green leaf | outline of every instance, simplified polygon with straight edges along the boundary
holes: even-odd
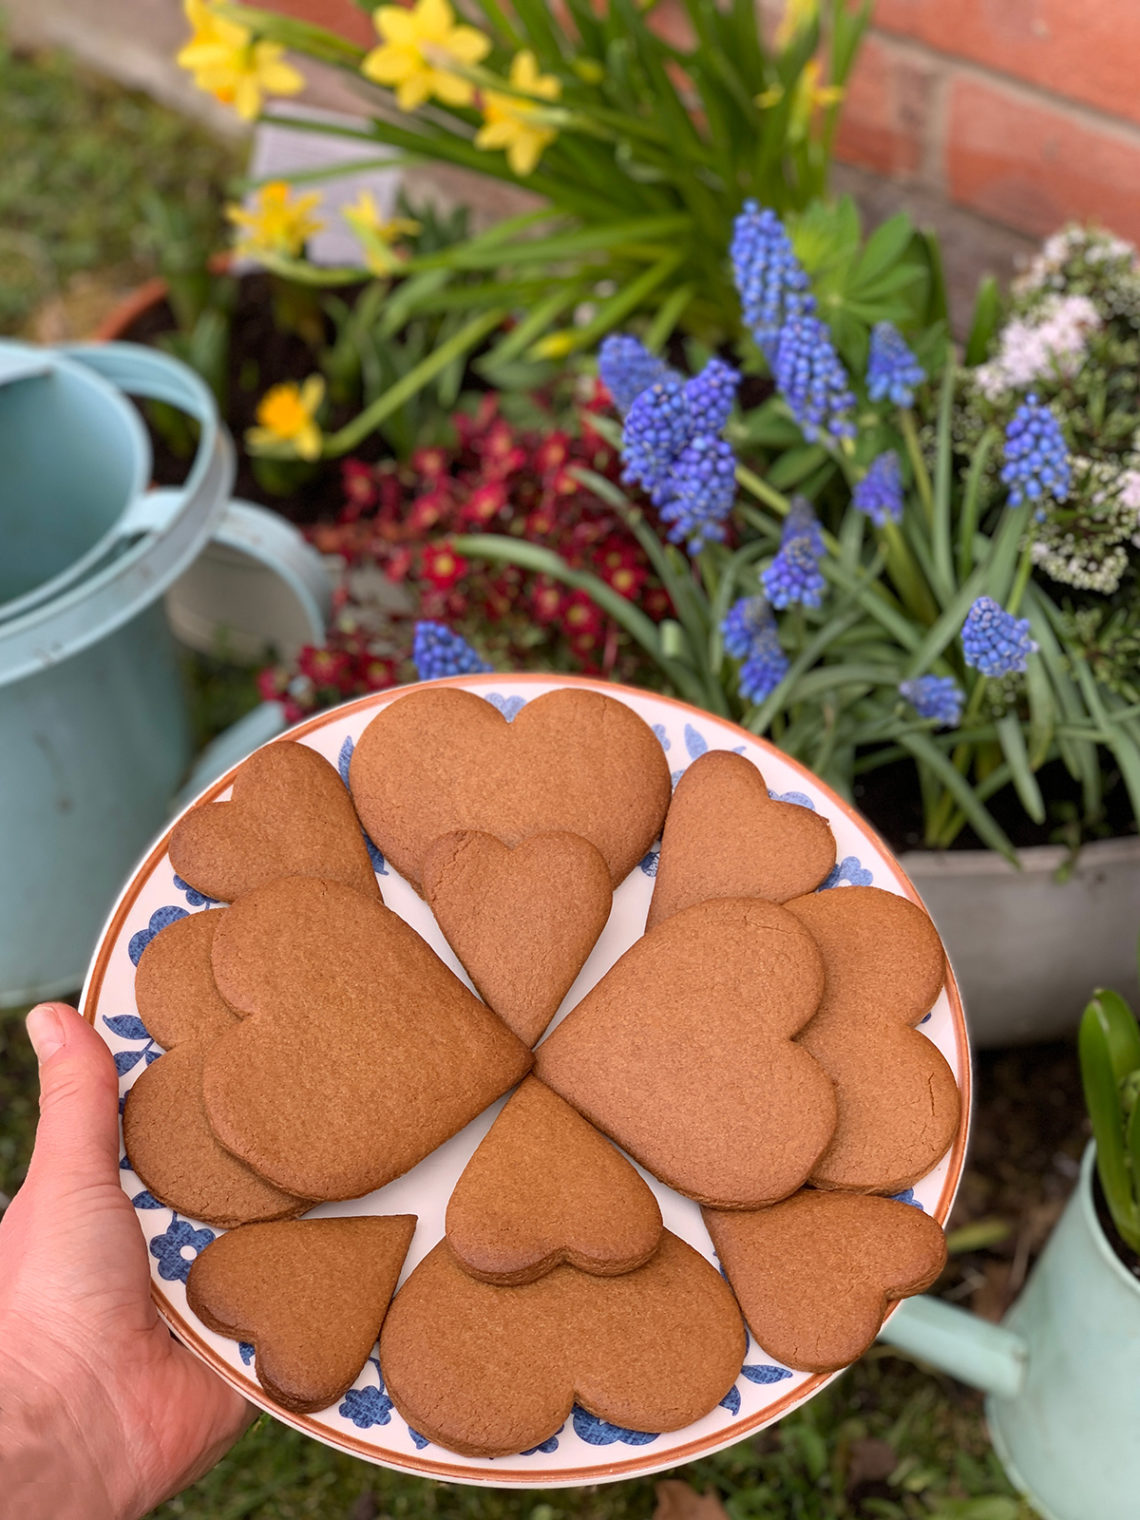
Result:
[[[900,259],[910,243],[914,232],[913,224],[906,212],[899,212],[881,224],[870,236],[856,264],[851,283],[852,288],[872,281],[887,270]]]
[[[1097,1146],[1097,1164],[1103,1190],[1115,1223],[1122,1235],[1134,1235],[1140,1220],[1125,1144],[1124,1117],[1114,1055],[1126,1037],[1119,1010],[1099,993],[1086,1006],[1079,1029],[1078,1049],[1085,1099]]]
[[[1044,822],[1046,811],[1040,788],[1030,767],[1021,721],[1017,713],[1006,714],[996,721],[996,729],[1003,753],[1010,768],[1014,786],[1025,810],[1032,820],[1039,824]]]
[[[767,481],[778,490],[785,491],[799,484],[824,461],[826,455],[822,444],[805,444],[786,450],[776,459],[767,473]]]
[[[977,797],[975,790],[963,775],[927,735],[912,733],[900,736],[899,742],[920,765],[931,771],[953,797],[959,808],[982,841],[1016,866],[1020,865],[1015,849],[1005,833]]]
[[[952,453],[953,405],[955,381],[955,366],[951,361],[945,367],[939,403],[933,498],[933,514],[932,533],[936,588],[953,586],[952,527]]]
[[[986,358],[1001,318],[1001,299],[999,286],[993,276],[986,275],[980,283],[965,351],[965,362],[968,367],[981,364]]]

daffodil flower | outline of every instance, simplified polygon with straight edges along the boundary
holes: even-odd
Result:
[[[304,88],[304,77],[284,59],[284,48],[279,44],[263,40],[256,42],[250,29],[220,17],[206,0],[184,0],[184,13],[194,29],[193,34],[177,55],[177,62],[192,74],[197,87],[211,94],[222,103],[233,107],[244,120],[251,121],[258,116],[264,95],[293,95]]]
[[[785,0],[785,6],[775,36],[776,45],[781,48],[787,47],[799,33],[815,22],[819,13],[819,0]]]
[[[371,191],[362,189],[355,204],[343,206],[341,213],[361,243],[364,250],[366,267],[374,274],[387,275],[397,268],[400,261],[393,250],[393,245],[403,238],[414,236],[421,230],[421,224],[412,218],[404,217],[383,218]]]
[[[256,413],[257,426],[246,429],[245,440],[250,452],[280,455],[290,450],[303,460],[319,459],[322,448],[322,433],[315,416],[324,399],[325,383],[322,377],[312,374],[299,386],[294,382],[284,382],[269,389],[259,402]]]
[[[296,258],[302,253],[307,240],[324,226],[323,221],[312,213],[322,200],[319,192],[295,196],[286,181],[270,181],[258,191],[250,208],[234,203],[226,206],[225,213],[228,220],[244,232],[235,245],[238,252],[253,257],[270,253]]]
[[[509,82],[513,89],[536,98],[534,103],[516,96],[488,90],[483,99],[484,124],[475,138],[476,146],[483,149],[505,149],[511,170],[521,178],[532,173],[545,149],[557,136],[557,129],[551,125],[540,102],[553,102],[560,98],[562,85],[554,75],[540,75],[534,54],[528,49],[516,54],[511,64]]]
[[[792,141],[801,140],[807,136],[816,110],[828,107],[842,100],[844,93],[843,87],[836,85],[820,85],[822,66],[818,59],[811,59],[805,66],[795,87],[789,119],[788,134]]]
[[[474,96],[474,85],[454,68],[471,68],[480,62],[491,48],[490,39],[472,26],[458,24],[449,0],[419,0],[409,9],[399,5],[381,5],[372,16],[382,42],[364,58],[361,68],[366,78],[395,90],[398,107],[405,111],[413,111],[433,97],[450,106],[469,105]]]

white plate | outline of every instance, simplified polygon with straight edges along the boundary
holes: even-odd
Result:
[[[333,1447],[393,1468],[461,1482],[535,1487],[593,1483],[659,1471],[730,1445],[791,1410],[831,1380],[782,1368],[750,1339],[744,1366],[734,1388],[715,1411],[682,1431],[653,1435],[617,1429],[577,1410],[560,1431],[532,1453],[491,1460],[458,1456],[410,1431],[383,1392],[378,1363],[371,1359],[343,1401],[318,1414],[298,1417],[280,1410],[265,1394],[252,1373],[252,1349],[208,1331],[188,1309],[184,1284],[190,1263],[216,1232],[160,1205],[145,1191],[123,1157],[122,1184],[134,1203],[151,1252],[153,1293],[159,1309],[179,1337],[254,1404]],[[899,865],[861,818],[798,764],[734,725],[669,698],[588,679],[520,675],[462,677],[449,682],[485,696],[510,718],[528,700],[556,687],[589,686],[623,701],[654,727],[676,777],[706,749],[740,750],[759,765],[773,794],[816,810],[828,819],[837,839],[839,865],[822,890],[867,883],[919,901]],[[122,1094],[159,1052],[138,1019],[134,999],[134,966],[146,943],[166,922],[211,905],[174,875],[167,855],[169,830],[140,865],[112,913],[95,955],[83,996],[83,1010],[115,1053]],[[362,1199],[318,1206],[312,1214],[415,1213],[420,1221],[404,1269],[405,1277],[442,1235],[446,1203],[460,1172],[502,1105],[496,1104],[405,1176]],[[558,1015],[574,1005],[643,932],[657,860],[652,851],[617,890],[609,922]],[[408,690],[401,687],[323,713],[294,728],[288,737],[308,745],[345,770],[352,746],[376,711]],[[952,975],[922,1028],[951,1063],[969,1113],[970,1063],[965,1021]],[[422,935],[447,964],[464,975],[423,901],[377,855],[384,900]],[[952,1150],[907,1198],[945,1223],[959,1182],[967,1139],[965,1123]],[[647,1176],[660,1202],[666,1226],[712,1259],[712,1247],[695,1204]],[[228,797],[233,772],[204,792],[202,800]]]

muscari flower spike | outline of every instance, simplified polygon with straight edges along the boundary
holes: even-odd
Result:
[[[1016,507],[1027,501],[1039,501],[1045,496],[1064,501],[1070,490],[1070,464],[1067,446],[1059,424],[1050,407],[1039,402],[1036,394],[1030,393],[1017,409],[1006,430],[1002,479],[1010,488],[1009,503]]]
[[[811,608],[820,606],[826,586],[826,581],[819,567],[818,557],[810,538],[804,535],[787,540],[761,577],[766,595],[773,607],[784,608],[799,603]]]
[[[758,703],[766,699],[787,673],[789,661],[780,644],[776,622],[771,609],[764,597],[756,595],[739,599],[728,612],[721,625],[725,650],[731,656],[743,661],[739,671],[740,694],[747,702]]]
[[[781,547],[785,546],[794,539],[806,537],[810,540],[814,554],[821,559],[825,552],[823,531],[810,501],[804,496],[798,494],[792,497],[789,511],[784,521],[781,536]]]
[[[1030,636],[1028,619],[1019,618],[1004,610],[992,597],[980,596],[973,604],[964,622],[961,637],[966,663],[987,677],[996,678],[1026,671],[1028,656],[1036,651],[1038,646]]]
[[[601,344],[598,361],[600,377],[610,392],[619,411],[625,415],[642,391],[670,374],[669,367],[631,334],[611,334]]]
[[[725,535],[725,523],[731,511],[735,497],[735,456],[727,441],[702,432],[694,437],[677,458],[666,487],[659,497],[661,520],[669,526],[668,539],[675,543],[686,542],[689,554],[696,554],[709,542],[721,542]]]
[[[736,287],[740,296],[744,320],[771,365],[774,361],[780,330],[789,320],[815,313],[816,306],[807,275],[795,254],[786,230],[776,213],[768,208],[761,209],[755,200],[748,200],[735,221],[730,251]]]
[[[623,480],[641,485],[659,505],[668,493],[669,478],[678,457],[691,439],[693,429],[688,405],[681,380],[670,376],[651,385],[636,397],[627,415],[623,432],[622,454],[624,463]]]
[[[804,316],[788,321],[780,331],[773,369],[775,383],[808,441],[821,441],[824,434],[840,439],[855,437],[855,426],[851,415],[856,403],[846,373],[826,324],[814,316]]]
[[[899,523],[903,514],[903,490],[900,465],[897,453],[889,449],[872,462],[863,478],[856,483],[852,493],[852,502],[856,509],[868,517],[876,527],[882,528],[888,523]]]
[[[700,373],[686,382],[684,388],[694,428],[699,433],[719,434],[728,422],[741,378],[737,370],[720,358],[712,357]]]
[[[879,321],[872,330],[866,381],[869,397],[875,402],[888,399],[898,407],[909,407],[913,404],[914,390],[927,376],[895,325],[888,321]]]
[[[964,702],[964,693],[953,677],[943,677],[930,674],[901,682],[898,689],[903,698],[912,705],[919,717],[934,720],[940,728],[954,728],[960,725]]]
[[[481,658],[467,641],[442,623],[431,621],[420,621],[415,624],[412,656],[419,678],[424,681],[462,674],[489,673],[493,667]]]

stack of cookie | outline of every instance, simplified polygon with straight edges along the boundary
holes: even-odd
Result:
[[[450,688],[418,690],[387,705],[362,734],[350,764],[351,799],[329,764],[301,744],[273,744],[240,767],[230,802],[196,807],[173,832],[170,859],[184,881],[227,906],[179,920],[158,934],[138,963],[138,1014],[166,1053],[135,1082],[123,1118],[130,1163],[157,1199],[226,1230],[191,1267],[188,1301],[210,1328],[255,1342],[259,1380],[286,1409],[323,1409],[352,1383],[378,1335],[388,1394],[413,1428],[458,1453],[493,1456],[535,1447],[559,1427],[575,1399],[600,1418],[635,1430],[676,1430],[713,1409],[733,1385],[746,1349],[742,1314],[765,1351],[792,1367],[823,1371],[846,1364],[872,1341],[890,1300],[930,1285],[945,1259],[938,1224],[890,1197],[929,1172],[960,1124],[959,1090],[940,1052],[914,1027],[935,1002],[945,974],[941,941],[921,908],[872,887],[816,892],[836,862],[832,831],[815,812],[771,799],[759,771],[741,755],[712,751],[693,763],[673,793],[655,734],[621,701],[576,688],[531,700],[510,724],[482,697]],[[361,1197],[403,1174],[510,1089],[516,1089],[461,1176],[448,1206],[446,1232],[388,1304],[416,1225],[410,1215],[299,1221],[315,1201]],[[663,840],[646,932],[534,1051],[606,925],[613,891],[659,836]],[[481,999],[381,900],[361,827],[426,901]],[[664,1229],[654,1193],[612,1140],[655,1178],[698,1202],[732,1290],[703,1256]]]

